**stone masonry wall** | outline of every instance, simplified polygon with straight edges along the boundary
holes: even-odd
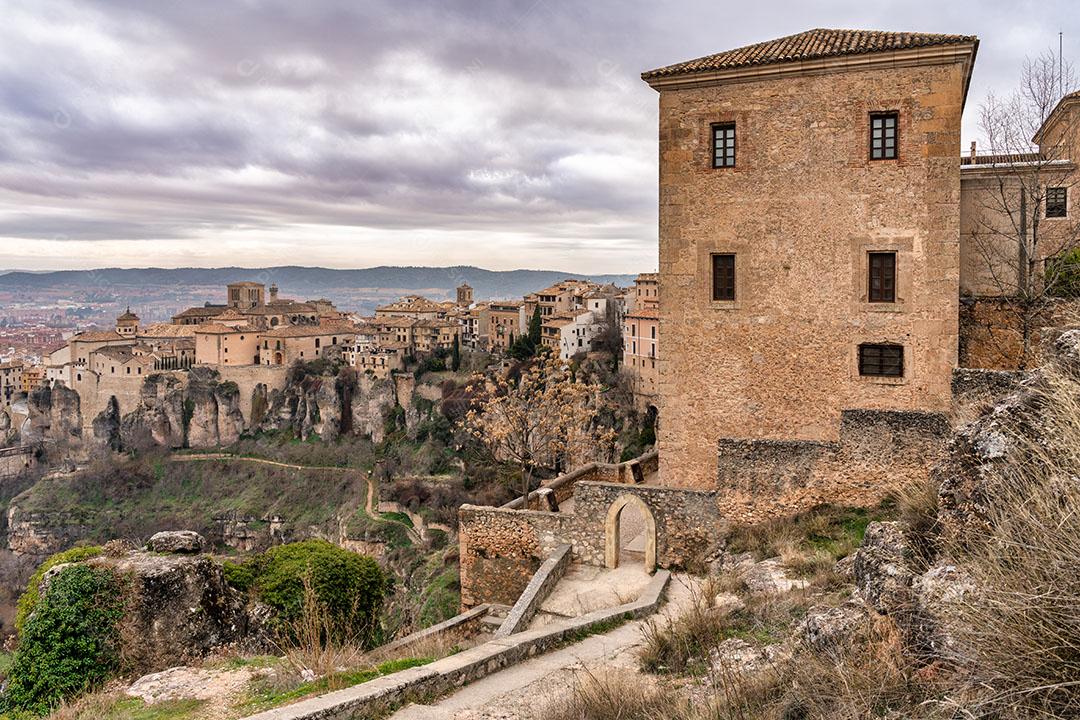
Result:
[[[842,412],[838,442],[721,439],[718,444],[718,505],[721,515],[735,522],[754,523],[770,518],[794,514],[825,503],[847,506],[873,506],[885,498],[891,489],[903,483],[927,477],[931,467],[942,457],[951,428],[947,417],[940,413],[858,410]]]
[[[660,359],[660,479],[665,485],[709,489],[717,487],[715,444],[721,438],[837,442],[842,410],[858,408],[947,412],[951,371],[956,364],[958,331],[960,170],[957,159],[964,88],[964,67],[954,64],[849,70],[661,91],[659,100],[660,208],[659,238],[660,318],[664,347]],[[892,342],[905,347],[904,378],[869,378],[858,375],[857,346],[869,342]],[[887,250],[897,253],[897,302],[869,303],[867,295],[867,253]],[[899,159],[869,160],[869,114],[889,110],[899,112]],[[711,255],[735,253],[736,300],[714,303],[711,294]],[[711,124],[736,122],[736,167],[715,169],[711,165]]]
[[[644,504],[655,522],[657,565],[664,568],[681,568],[709,554],[723,535],[724,525],[717,508],[715,492],[710,492],[622,483],[578,482],[575,486],[573,512],[551,512],[465,505],[459,509],[459,537],[462,604],[469,607],[482,603],[513,604],[543,560],[563,544],[570,544],[575,562],[605,566],[605,541],[611,526],[610,510],[623,496],[630,495]]]

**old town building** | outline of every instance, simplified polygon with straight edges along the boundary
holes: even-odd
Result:
[[[657,273],[642,273],[635,279],[635,286],[628,298],[629,306],[623,320],[623,368],[629,379],[634,398],[635,407],[641,410],[657,406],[658,389],[659,297],[659,277]]]
[[[950,405],[950,378],[957,361],[960,278],[960,123],[978,41],[971,36],[814,30],[646,72],[642,76],[659,94],[660,196],[660,329],[665,333],[659,368],[661,475],[666,482],[704,488],[716,486],[718,441],[739,438],[823,442],[839,440],[842,411],[946,411]]]

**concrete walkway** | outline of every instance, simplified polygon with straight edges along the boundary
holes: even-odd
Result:
[[[390,720],[539,720],[546,717],[549,704],[570,692],[582,670],[617,669],[636,671],[638,661],[638,650],[642,642],[642,627],[648,619],[625,624],[607,633],[589,637],[578,643],[532,659],[469,685],[430,705],[410,705],[393,714]],[[671,617],[689,604],[692,595],[687,583],[694,581],[683,576],[675,576],[668,587],[668,601],[661,612],[661,617]]]

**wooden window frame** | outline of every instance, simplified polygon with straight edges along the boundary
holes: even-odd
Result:
[[[1044,217],[1048,219],[1060,218],[1064,218],[1068,217],[1068,187],[1047,187],[1046,192]],[[1051,214],[1052,205],[1051,198],[1051,193],[1056,194],[1060,192],[1061,196],[1060,200],[1053,203],[1054,214]]]
[[[736,253],[711,253],[710,259],[711,297],[713,302],[735,302],[738,296],[737,288]],[[720,272],[731,277],[725,279],[729,280],[727,288],[723,287],[720,281]],[[721,269],[720,263],[730,260],[730,268]]]
[[[905,377],[904,357],[905,349],[902,345],[891,343],[861,343],[858,348],[858,372],[861,377],[900,379]],[[886,350],[891,357],[885,357]]]
[[[712,166],[715,169],[735,168],[737,161],[737,136],[736,123],[731,122],[715,123],[710,126],[710,135]],[[722,159],[718,153],[718,134],[722,131],[730,131],[730,143],[725,135],[723,146],[724,152]]]
[[[867,301],[873,303],[896,303],[897,275],[897,253],[893,251],[869,251],[867,259],[868,272],[867,281]],[[882,260],[880,267],[875,268],[875,260]],[[875,290],[875,279],[879,280],[879,287]],[[885,262],[886,258],[891,259],[891,265]]]
[[[900,132],[898,111],[883,111],[869,113],[869,160],[874,161],[898,160],[899,156]],[[893,122],[893,141],[892,154],[888,156],[885,144],[886,137],[884,124],[882,125],[881,148],[882,155],[875,158],[875,140],[874,133],[876,121],[885,121],[891,118]]]

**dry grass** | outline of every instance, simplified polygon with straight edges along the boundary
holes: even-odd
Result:
[[[277,674],[275,684],[280,684],[283,688],[291,684],[299,684],[314,677],[326,677],[360,665],[364,656],[361,638],[340,638],[338,627],[329,611],[320,600],[308,574],[303,579],[303,597],[300,615],[284,630],[278,644],[287,669]]]
[[[940,483],[931,475],[917,482],[899,485],[892,490],[890,494],[897,507],[899,518],[905,525],[905,535],[912,553],[912,559],[917,569],[921,571],[929,567],[937,556],[939,551],[941,528],[938,516]]]
[[[987,503],[986,530],[969,534],[945,548],[946,554],[960,566],[978,589],[965,595],[948,626],[956,640],[960,663],[971,671],[971,690],[979,695],[974,705],[981,711],[1019,718],[1077,717],[1080,713],[1080,477],[1080,378],[1060,368],[1047,370],[1036,411],[1010,429],[1012,450],[995,472],[985,477]]]
[[[624,671],[593,673],[586,670],[579,674],[570,693],[548,705],[541,715],[547,720],[660,720],[677,718],[681,703],[674,701],[669,693],[665,693],[663,689],[632,672]]]

